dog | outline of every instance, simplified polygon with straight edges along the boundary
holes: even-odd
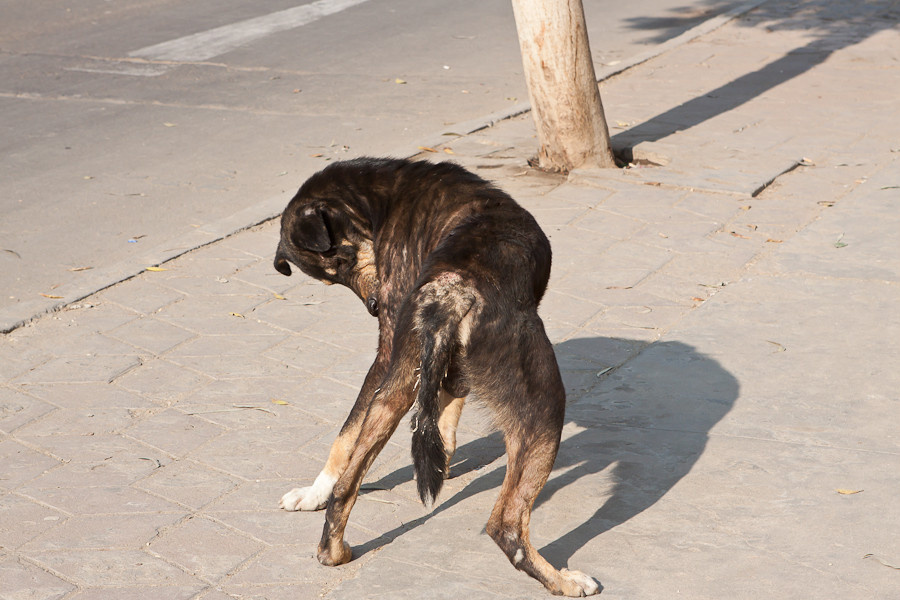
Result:
[[[533,216],[497,187],[454,163],[362,158],[330,164],[304,182],[283,213],[274,269],[290,276],[292,264],[313,278],[352,289],[379,324],[378,350],[354,405],[333,444],[325,466],[310,487],[294,489],[281,498],[281,507],[290,511],[327,509],[325,525],[316,558],[324,565],[340,565],[352,560],[351,549],[342,537],[363,477],[406,413],[415,406],[411,421],[413,462],[419,496],[425,504],[435,500],[447,475],[456,444],[456,427],[467,395],[487,406],[504,437],[509,462],[499,496],[485,529],[516,568],[539,580],[552,594],[578,597],[598,592],[598,583],[581,572],[554,568],[530,543],[528,527],[532,505],[549,476],[558,451],[565,411],[565,392],[555,355],[537,310],[550,276],[551,247]]]

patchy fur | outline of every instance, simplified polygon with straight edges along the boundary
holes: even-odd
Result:
[[[287,493],[281,504],[290,511],[319,508],[324,487],[333,482],[317,558],[325,565],[343,564],[352,558],[342,536],[364,475],[407,411],[416,407],[411,421],[413,459],[419,494],[424,502],[437,498],[456,446],[456,426],[466,397],[471,391],[490,408],[504,435],[509,458],[505,480],[485,529],[516,568],[525,571],[554,593],[575,596],[597,593],[596,582],[579,572],[560,572],[539,555],[529,540],[528,526],[532,504],[549,476],[559,446],[565,406],[565,393],[553,350],[536,310],[550,278],[551,246],[532,216],[501,190],[455,164],[365,158],[333,164],[313,176],[301,187],[284,212],[274,268],[290,276],[290,262],[312,277],[349,287],[379,321],[378,353],[316,484]]]

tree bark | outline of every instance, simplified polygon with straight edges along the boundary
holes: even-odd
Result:
[[[591,55],[581,0],[512,0],[528,90],[540,145],[538,163],[541,168],[565,172],[581,167],[616,167]]]

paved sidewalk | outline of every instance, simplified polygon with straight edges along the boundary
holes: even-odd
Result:
[[[889,0],[855,3],[824,1],[772,2],[719,29],[603,83],[602,94],[617,146],[633,148],[635,167],[611,172],[580,170],[563,179],[524,167],[536,144],[529,114],[447,143],[428,158],[457,160],[507,189],[538,218],[554,245],[554,272],[542,311],[564,373],[570,403],[560,456],[532,518],[532,540],[551,562],[596,576],[607,598],[790,598],[895,599],[900,597],[900,88],[900,4]],[[464,412],[454,473],[433,510],[418,504],[403,427],[375,462],[346,533],[356,559],[341,568],[322,568],[314,558],[323,513],[287,513],[276,508],[283,492],[316,476],[374,354],[375,324],[351,292],[272,270],[278,224],[270,222],[191,253],[4,336],[0,344],[0,599],[171,599],[546,598],[543,587],[514,570],[482,530],[505,470],[501,440],[477,409]]]

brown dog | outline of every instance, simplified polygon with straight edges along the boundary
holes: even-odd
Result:
[[[289,261],[314,278],[347,286],[356,293],[379,323],[379,349],[357,399],[330,452],[327,463],[311,487],[289,491],[280,502],[285,510],[328,510],[317,559],[327,566],[351,561],[351,550],[342,537],[364,475],[407,411],[414,405],[412,452],[419,494],[424,502],[438,495],[456,445],[456,428],[464,400],[470,392],[490,409],[504,435],[509,460],[501,491],[485,529],[516,567],[542,582],[552,593],[578,597],[598,592],[597,582],[581,572],[555,569],[530,544],[528,528],[532,504],[549,476],[558,450],[565,409],[565,393],[554,352],[537,311],[550,275],[551,253],[549,242],[531,215],[500,190],[456,164],[368,158],[335,163],[308,179],[283,213],[275,269],[290,276]]]

